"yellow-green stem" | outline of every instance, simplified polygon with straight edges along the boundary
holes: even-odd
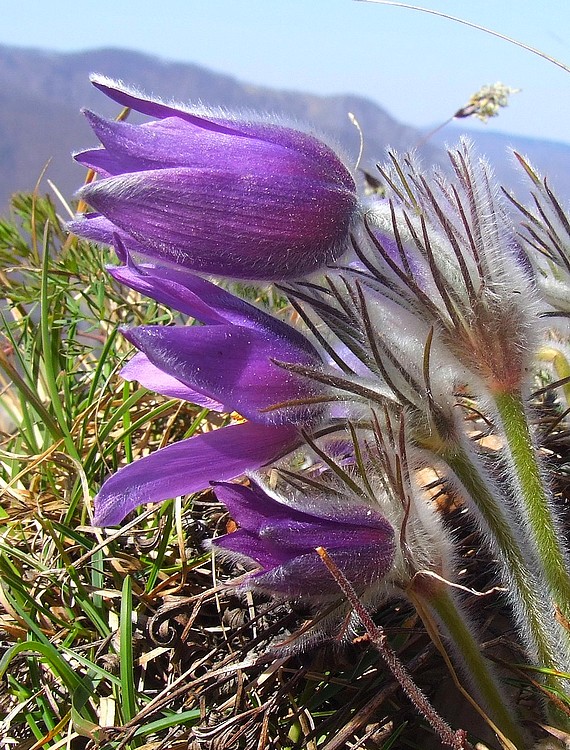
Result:
[[[483,477],[481,472],[460,446],[442,453],[442,457],[462,484],[478,510],[487,532],[491,536],[493,550],[500,562],[502,580],[508,587],[512,601],[524,627],[530,652],[534,652],[540,666],[555,669],[560,668],[556,656],[556,648],[553,642],[553,634],[545,627],[544,604],[540,596],[538,583],[522,551],[499,499],[493,495]]]
[[[521,512],[527,523],[529,535],[543,570],[544,578],[549,587],[556,606],[567,620],[570,616],[570,577],[567,566],[568,560],[558,533],[551,502],[543,478],[529,428],[522,395],[518,393],[495,394],[494,400],[501,421],[507,449],[510,455],[510,467],[514,475],[512,484],[514,501],[519,503]]]
[[[453,594],[448,583],[428,572],[420,572],[414,578],[408,592],[433,641],[443,654],[458,688],[498,735],[504,748],[521,750],[529,745],[517,720],[514,708],[503,691],[492,668],[482,654],[479,641],[474,635],[471,625],[465,617],[456,598]],[[456,673],[441,636],[451,643],[455,657],[460,663],[461,669],[476,692],[475,699],[466,691]],[[438,627],[435,621],[440,621]]]

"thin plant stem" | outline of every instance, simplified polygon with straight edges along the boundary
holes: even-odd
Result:
[[[443,744],[458,750],[465,750],[469,747],[464,730],[453,730],[449,725],[437,712],[427,697],[415,683],[405,667],[388,643],[383,629],[375,624],[370,615],[359,599],[351,584],[323,547],[317,547],[316,551],[363,624],[371,640],[382,656],[393,675],[419,712],[423,715],[437,733]]]
[[[40,296],[41,307],[40,328],[47,389],[50,396],[53,410],[66,448],[70,456],[79,461],[81,461],[69,429],[57,381],[58,369],[54,357],[51,326],[49,318],[49,253],[47,245],[47,238],[49,227],[46,223],[44,239]]]
[[[495,37],[507,42],[538,56],[562,69],[566,72],[570,72],[570,68],[566,65],[557,59],[540,50],[501,33],[459,17],[453,16],[444,12],[410,4],[391,0],[356,0],[362,2],[367,2],[382,5],[402,8],[437,16],[474,29]]]

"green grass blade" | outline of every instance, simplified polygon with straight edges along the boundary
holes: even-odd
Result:
[[[57,376],[59,369],[56,365],[54,357],[54,351],[52,335],[53,331],[49,315],[50,304],[49,291],[49,261],[50,257],[47,245],[47,240],[49,228],[47,224],[44,239],[40,300],[41,308],[40,325],[42,346],[45,368],[46,383],[59,428],[69,455],[79,461],[81,461],[70,433],[61,398],[57,380]]]
[[[167,715],[161,719],[150,722],[138,728],[134,735],[135,738],[147,736],[151,734],[163,731],[174,726],[192,725],[200,720],[200,711],[195,709]]]
[[[122,592],[120,614],[120,670],[121,692],[121,706],[123,722],[127,723],[137,714],[137,707],[133,655],[132,630],[132,582],[130,576],[126,576],[123,583]]]

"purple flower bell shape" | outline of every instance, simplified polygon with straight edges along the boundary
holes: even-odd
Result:
[[[322,599],[338,597],[340,590],[314,549],[319,546],[326,548],[331,557],[359,593],[369,594],[369,589],[381,584],[392,566],[395,555],[395,536],[393,527],[378,510],[362,502],[350,502],[344,497],[342,504],[333,503],[322,497],[312,502],[306,498],[303,502],[292,505],[272,497],[256,484],[248,486],[226,483],[214,483],[216,495],[227,507],[232,517],[239,525],[239,530],[211,541],[213,548],[223,556],[238,560],[258,568],[248,574],[242,583],[243,588],[259,590],[281,598]]]
[[[225,411],[236,411],[249,420],[271,426],[301,424],[313,421],[323,405],[311,403],[323,390],[322,385],[289,371],[275,362],[301,364],[318,368],[322,365],[320,355],[308,339],[297,329],[202,278],[182,270],[134,264],[127,255],[127,264],[106,269],[115,279],[167,306],[199,321],[203,325],[148,325],[122,329],[123,335],[139,349],[139,353],[122,371],[123,378],[137,380],[150,389]]]
[[[93,84],[118,103],[156,119],[141,125],[107,120],[87,111],[86,115],[103,147],[78,153],[75,158],[103,178],[85,186],[78,195],[98,213],[80,216],[68,226],[71,231],[86,238],[110,244],[115,233],[129,250],[159,262],[174,264],[196,272],[239,278],[266,280],[299,279],[343,255],[358,208],[355,184],[351,174],[334,151],[312,135],[266,121],[254,121],[167,105],[142,97],[103,77],[93,76]]]
[[[184,314],[201,321],[203,325],[151,325],[122,330],[124,335],[140,350],[120,373],[127,381],[135,380],[151,390],[221,411],[238,411],[248,421],[204,433],[165,447],[122,468],[105,482],[95,500],[95,525],[116,525],[132,510],[143,503],[154,502],[204,489],[211,480],[228,480],[257,469],[297,448],[302,441],[300,426],[311,427],[323,420],[324,412],[319,396],[322,387],[275,364],[275,360],[319,367],[321,362],[318,352],[299,331],[202,278],[178,269],[135,265],[119,242],[117,250],[126,264],[107,269],[116,280]]]

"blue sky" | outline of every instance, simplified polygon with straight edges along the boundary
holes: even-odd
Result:
[[[357,93],[373,99],[401,121],[418,126],[431,126],[444,120],[467,101],[472,92],[496,80],[523,90],[512,98],[511,105],[486,127],[494,130],[570,142],[570,74],[542,59],[500,40],[446,20],[407,9],[351,0],[106,0],[88,3],[66,0],[36,4],[23,20],[21,0],[3,0],[0,44],[70,51],[103,47],[121,47],[150,53],[169,60],[196,63],[251,83],[324,94]],[[447,12],[520,40],[570,65],[570,4],[565,0],[425,0],[424,7]]]

